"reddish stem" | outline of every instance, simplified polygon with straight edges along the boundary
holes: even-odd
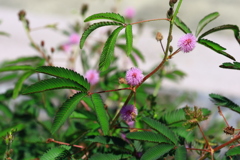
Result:
[[[51,143],[51,142],[63,145],[73,146],[74,147],[84,149],[85,147],[78,145],[72,145],[68,143],[57,141],[53,140],[55,139],[49,138],[48,138],[46,142],[47,143]]]

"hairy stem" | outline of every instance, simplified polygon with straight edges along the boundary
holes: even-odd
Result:
[[[138,24],[148,22],[161,20],[165,20],[170,21],[170,19],[166,18],[160,18],[156,19],[152,19],[140,21],[129,24],[131,25]]]

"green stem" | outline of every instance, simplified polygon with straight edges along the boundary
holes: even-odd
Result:
[[[162,81],[161,80],[160,78],[159,81],[158,81],[154,90],[153,95],[154,96],[156,97],[161,86]]]
[[[182,3],[182,0],[179,0],[178,4],[173,16],[172,21],[174,24],[174,21],[179,11],[180,7]]]
[[[158,18],[160,19],[155,19],[145,20],[137,22],[132,23],[129,25],[132,25],[142,23],[148,22],[161,20],[165,20],[170,21],[170,19],[166,18]]]

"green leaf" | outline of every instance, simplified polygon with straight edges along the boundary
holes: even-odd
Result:
[[[93,155],[88,159],[91,160],[121,160],[126,159],[128,158],[132,156],[128,154],[119,154],[105,153],[106,154],[102,153],[97,153]]]
[[[199,38],[200,39],[204,37],[205,37],[205,36],[218,31],[225,30],[233,30],[234,34],[235,37],[239,44],[240,44],[240,41],[239,30],[238,26],[229,24],[225,25],[222,25],[211,29],[202,34]]]
[[[83,119],[87,119],[96,121],[97,119],[96,115],[88,111],[81,110],[80,114],[79,112],[75,112],[75,111],[71,114],[70,118]]]
[[[0,35],[2,36],[6,36],[9,37],[11,35],[8,33],[0,31]]]
[[[81,92],[80,92],[76,94],[71,97],[65,101],[59,109],[55,116],[51,130],[51,133],[54,134],[64,123],[74,110],[76,106],[82,98],[86,96],[88,94]]]
[[[216,43],[206,39],[198,39],[198,43],[199,43],[209,48],[218,53],[231,59],[235,61],[235,58],[229,54],[223,51],[223,50],[227,50],[225,48]]]
[[[187,143],[188,142],[189,143],[194,141],[195,138],[193,132],[190,131],[186,131],[188,130],[184,127],[174,127],[176,128],[171,128],[174,133],[179,136],[185,139]]]
[[[160,133],[170,140],[175,144],[177,144],[177,140],[176,137],[172,131],[167,127],[163,124],[156,120],[152,119],[148,117],[143,117],[142,120],[149,126],[153,129]]]
[[[6,117],[11,118],[13,117],[13,113],[12,112],[9,108],[10,107],[8,107],[4,104],[0,102],[0,112],[2,112],[4,116],[2,117]]]
[[[50,90],[61,89],[73,89],[84,92],[88,91],[86,89],[86,88],[76,82],[69,79],[59,78],[49,78],[51,79],[46,79],[35,83],[23,90],[22,94],[30,94],[35,93],[42,92]]]
[[[84,22],[88,22],[94,20],[102,19],[106,19],[119,22],[121,23],[125,23],[125,21],[124,17],[119,14],[115,13],[97,13],[99,14],[95,14],[88,17],[84,20]]]
[[[216,94],[209,94],[209,95],[212,99],[213,103],[218,106],[226,107],[238,113],[240,113],[240,106],[239,106],[233,102],[229,99],[223,96]]]
[[[110,65],[113,58],[113,54],[116,41],[117,37],[119,33],[124,27],[125,26],[121,26],[119,27],[112,32],[112,33],[107,40],[104,46],[102,53],[100,57],[99,69],[102,71],[106,70]]]
[[[20,123],[12,127],[10,127],[0,131],[0,137],[2,137],[6,136],[7,133],[13,130],[20,131],[24,129],[26,127],[22,124]]]
[[[132,133],[127,133],[126,136],[126,138],[131,139],[142,141],[145,141],[157,143],[163,143],[161,142],[167,143],[171,143],[171,141],[169,140],[164,136],[163,135],[151,132],[130,132]]]
[[[240,63],[238,62],[235,62],[231,63],[224,63],[218,67],[229,69],[233,69],[240,70]]]
[[[176,17],[174,21],[174,24],[181,30],[185,33],[187,34],[188,33],[192,33],[192,32],[182,20],[178,17]]]
[[[236,146],[238,147],[235,147],[231,149],[229,149],[226,153],[227,157],[228,156],[240,155],[240,146]]]
[[[142,156],[140,160],[154,160],[158,159],[162,156],[167,153],[172,149],[174,148],[174,145],[168,144],[161,144],[156,146],[155,146],[147,150]]]
[[[30,72],[26,72],[22,75],[21,75],[15,85],[13,92],[13,96],[12,96],[14,99],[18,97],[20,91],[21,91],[23,83],[27,78],[33,74],[34,74],[34,71],[28,71]]]
[[[182,126],[182,124],[186,121],[185,114],[184,110],[182,108],[177,110],[176,110],[166,113],[161,117],[160,116],[160,121],[166,124],[168,125],[166,126]]]
[[[127,53],[128,56],[131,54],[133,41],[132,26],[133,25],[128,24],[126,27],[125,31],[126,39]]]
[[[30,57],[21,57],[14,60],[8,61],[6,61],[2,64],[5,65],[10,65],[23,64],[27,64],[32,63],[30,64],[36,63],[38,65],[43,65],[45,60],[42,58],[38,56],[34,56]]]
[[[100,95],[98,94],[95,94],[91,95],[91,100],[94,106],[97,116],[99,125],[100,125],[104,135],[107,135],[109,131],[109,120],[108,116],[104,107],[104,104]]]
[[[39,67],[34,71],[38,72],[54,76],[56,77],[69,79],[78,83],[84,87],[88,90],[90,89],[90,85],[87,80],[88,79],[86,79],[81,75],[76,72],[75,71],[60,67],[46,66],[43,66]]]
[[[26,71],[30,70],[34,70],[34,67],[33,67],[29,65],[19,65],[17,66],[8,66],[1,68],[0,67],[0,72],[11,71],[28,70]]]
[[[187,152],[185,146],[178,146],[178,148],[176,150],[174,159],[177,160],[186,160],[187,158]]]
[[[196,35],[195,33],[196,37],[197,37],[204,27],[209,23],[215,19],[219,16],[219,13],[218,12],[214,12],[212,13],[211,13],[206,16],[202,19],[200,21],[198,24],[196,31]]]
[[[56,148],[52,148],[42,155],[41,160],[52,160],[63,159],[67,158],[70,154],[69,150],[66,149],[62,147],[54,147]]]
[[[96,143],[100,143],[106,145],[112,145],[116,146],[120,148],[127,149],[133,151],[133,148],[130,148],[128,143],[120,138],[119,137],[107,136],[89,136],[88,138],[87,136],[85,140],[88,141]]]
[[[82,49],[85,42],[87,38],[91,33],[92,32],[98,28],[100,27],[113,25],[122,26],[122,25],[121,23],[113,22],[98,22],[100,23],[95,23],[91,25],[86,29],[82,35],[80,42],[80,48]]]

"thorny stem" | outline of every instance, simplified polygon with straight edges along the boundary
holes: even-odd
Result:
[[[209,143],[200,125],[199,124],[198,122],[197,125],[206,143],[208,147],[212,147],[209,145]]]
[[[168,60],[169,59],[173,58],[171,57],[178,53],[180,52],[180,48],[178,48],[174,53],[168,56]]]
[[[90,93],[88,95],[96,94],[97,93],[102,93],[111,92],[123,90],[131,90],[131,87],[126,87],[128,88],[123,88],[111,90],[102,91]]]
[[[218,107],[218,111],[219,113],[223,118],[228,127],[230,127],[230,126],[227,121],[222,112],[219,106]]]
[[[172,19],[164,18],[159,18],[157,19],[153,19],[140,21],[129,24],[132,25],[141,23],[148,22],[161,20],[165,20],[170,21]]]

